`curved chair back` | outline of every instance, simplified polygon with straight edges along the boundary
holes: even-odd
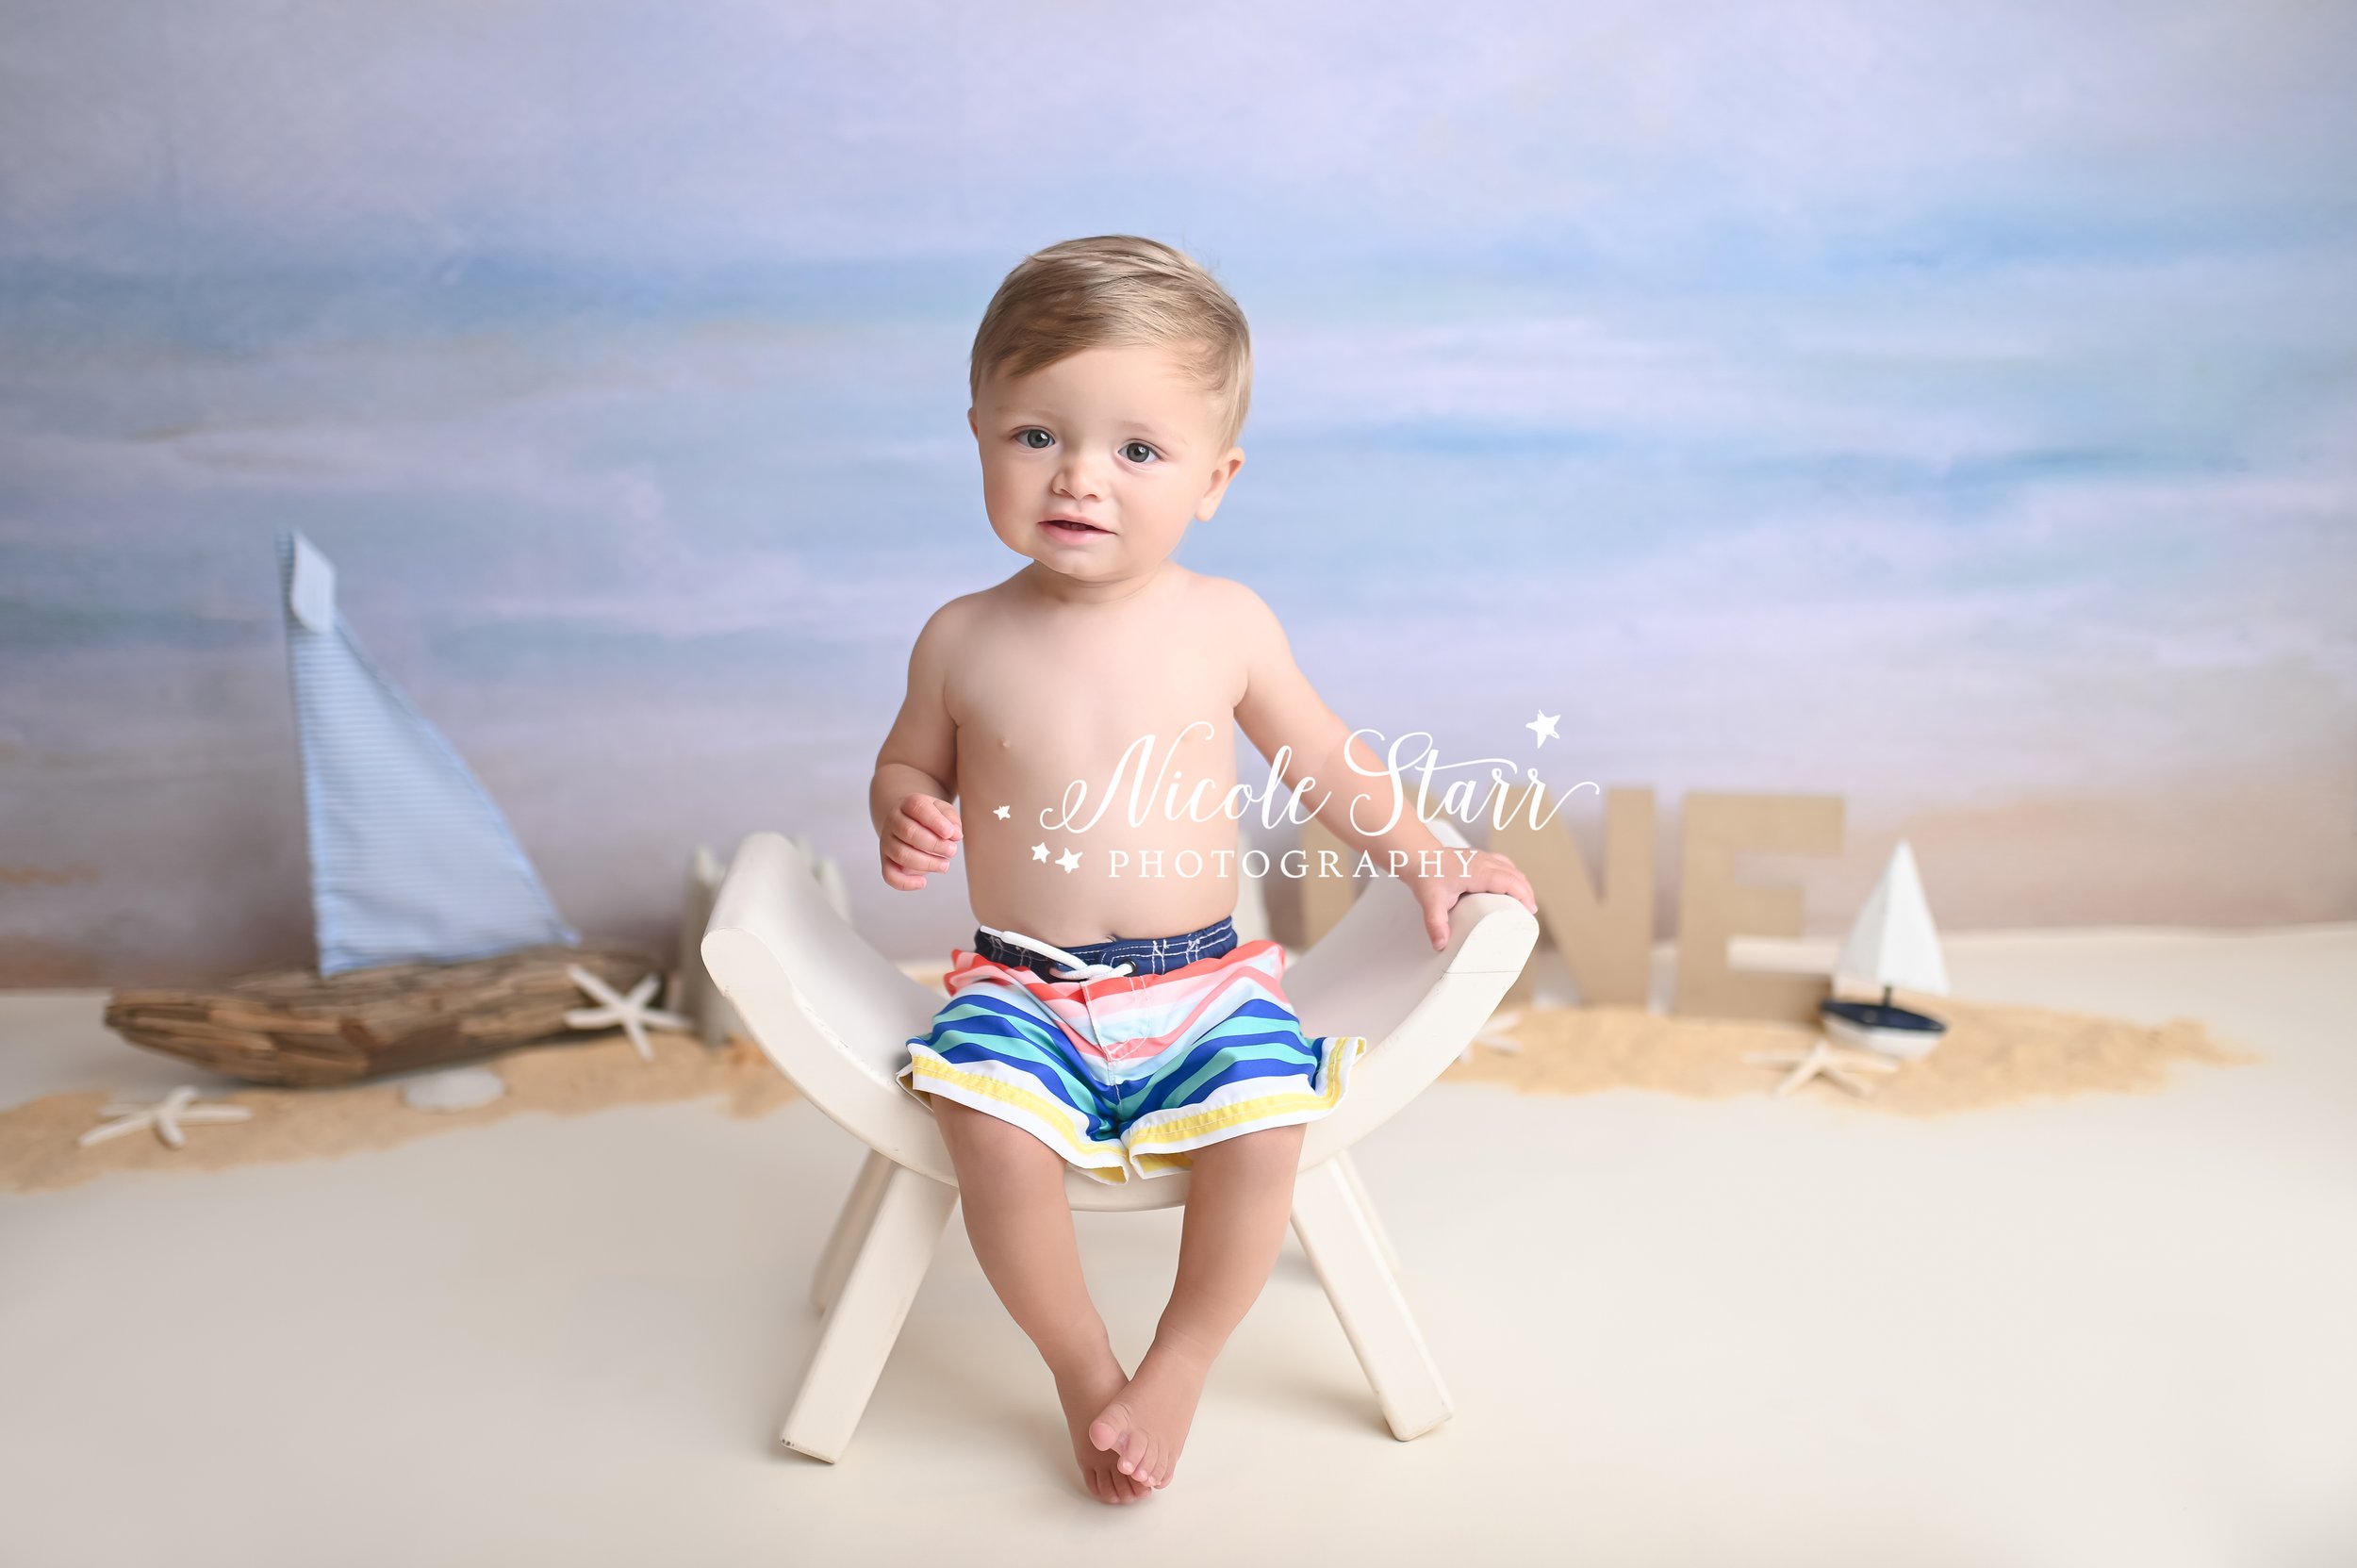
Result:
[[[766,830],[747,835],[730,864],[700,948],[707,968],[761,1048],[816,1107],[864,1144],[912,1169],[954,1185],[954,1172],[931,1114],[894,1080],[907,1040],[925,1032],[943,999],[912,978],[863,939],[831,904],[804,855],[783,834]]]
[[[1526,963],[1538,936],[1537,918],[1512,897],[1491,893],[1467,894],[1450,911],[1450,943],[1436,951],[1426,934],[1421,908],[1402,884],[1386,878],[1362,893],[1341,922],[1287,970],[1285,990],[1309,1034],[1364,1034],[1370,1043],[1355,1070],[1350,1089],[1332,1114],[1311,1123],[1302,1150],[1304,1169],[1348,1148],[1405,1107],[1442,1075],[1481,1029]]]

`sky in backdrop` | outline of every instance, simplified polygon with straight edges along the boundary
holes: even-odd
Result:
[[[1809,933],[1839,933],[1904,836],[1944,928],[2251,924],[2357,916],[2357,8],[2325,5],[1638,4],[1569,8],[964,6],[9,4],[0,34],[0,984],[164,982],[310,961],[310,916],[272,535],[298,526],[337,564],[353,633],[470,761],[575,925],[668,952],[686,854],[775,826],[843,860],[861,928],[900,956],[939,956],[972,931],[960,877],[899,895],[878,879],[864,791],[926,615],[1020,565],[988,531],[966,411],[966,349],[998,278],[1028,251],[1083,233],[1137,232],[1182,246],[1213,269],[1251,317],[1258,370],[1244,471],[1178,558],[1260,590],[1324,697],[1353,724],[1431,734],[1443,757],[1515,756],[1556,786],[1650,787],[1661,808],[1662,932],[1673,922],[1678,799],[1692,789],[1842,795],[1844,855],[1769,864],[1805,884]],[[1564,816],[1593,853],[1592,798]]]

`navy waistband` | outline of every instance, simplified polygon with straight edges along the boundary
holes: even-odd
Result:
[[[1229,916],[1195,931],[1172,936],[1146,938],[1116,938],[1064,949],[1085,964],[1133,964],[1137,974],[1162,974],[1201,959],[1224,955],[1240,944]],[[972,949],[990,961],[1014,967],[1027,967],[1050,980],[1063,963],[1055,958],[1003,941],[977,928]],[[1053,945],[1051,937],[1030,932],[1021,933]]]

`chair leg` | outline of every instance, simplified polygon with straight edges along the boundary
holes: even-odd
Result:
[[[895,1162],[872,1148],[866,1155],[823,1249],[814,1276],[811,1296],[813,1308],[823,1313],[834,1300],[870,1229]]]
[[[959,1198],[955,1189],[894,1164],[886,1178],[870,1224],[821,1328],[817,1347],[781,1432],[781,1441],[792,1450],[832,1463],[840,1458],[863,1414]]]
[[[1369,1214],[1353,1197],[1347,1173],[1331,1158],[1297,1175],[1291,1222],[1376,1393],[1384,1418],[1397,1440],[1409,1441],[1431,1429],[1453,1413],[1447,1393],[1370,1224]]]
[[[1395,1274],[1401,1263],[1396,1250],[1380,1220],[1349,1152],[1345,1151],[1332,1157],[1333,1163],[1339,1166],[1389,1268]]]

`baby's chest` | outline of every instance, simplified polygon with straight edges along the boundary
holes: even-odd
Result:
[[[1242,695],[1242,669],[1231,651],[1215,648],[1135,642],[1114,647],[1062,647],[1044,641],[1021,651],[1000,650],[969,657],[948,676],[948,706],[957,728],[958,768],[966,785],[988,780],[1056,787],[1075,779],[1102,783],[1125,755],[1153,770],[1171,764],[1193,779],[1233,773],[1233,711]]]

